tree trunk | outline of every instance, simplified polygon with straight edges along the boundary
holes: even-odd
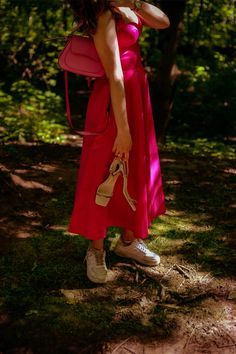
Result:
[[[166,129],[170,118],[170,114],[172,109],[176,84],[176,79],[180,72],[177,67],[175,62],[177,49],[181,30],[182,30],[184,13],[186,5],[186,0],[163,0],[160,2],[161,8],[170,20],[170,27],[166,30],[160,33],[160,39],[162,52],[158,70],[157,85],[157,92],[154,92],[156,105],[157,105],[157,110],[154,114],[155,124],[158,142],[165,143],[166,137]]]

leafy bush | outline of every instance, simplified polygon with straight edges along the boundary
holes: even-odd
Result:
[[[234,119],[236,108],[236,72],[234,69],[234,64],[226,61],[225,58],[219,60],[219,53],[213,59],[204,65],[200,65],[196,62],[195,66],[192,65],[192,69],[184,71],[179,81],[179,85],[175,100],[174,108],[172,113],[171,128],[172,133],[177,131],[182,135],[197,137],[218,137],[233,136],[236,132],[235,119]]]
[[[0,0],[0,24],[1,28],[0,63],[0,75],[3,83],[0,87],[0,139],[4,141],[14,139],[29,140],[57,141],[65,128],[62,124],[65,120],[65,110],[61,100],[64,96],[62,75],[57,64],[58,54],[64,43],[58,39],[48,41],[47,39],[69,34],[73,26],[72,13],[69,8],[68,0],[53,0],[49,2],[45,0],[26,0],[22,2],[15,0]],[[234,44],[234,6],[233,1],[224,0],[220,2],[187,0],[186,5],[184,27],[181,34],[178,52],[177,63],[182,74],[178,84],[178,88],[174,103],[170,128],[170,133],[199,137],[226,135],[233,135],[235,131],[234,123],[236,80],[233,62]],[[148,70],[153,86],[153,91],[155,94],[156,78],[164,37],[164,31],[157,31],[144,27],[140,42],[144,64]],[[70,91],[75,93],[71,99],[78,111],[76,91],[84,83],[78,78],[72,78],[70,85]],[[158,5],[163,1],[152,0]]]
[[[44,91],[34,88],[28,81],[21,80],[14,83],[11,88],[9,95],[0,90],[0,112],[1,124],[0,139],[4,141],[16,139],[21,141],[32,140],[39,140],[47,142],[55,142],[61,140],[61,134],[67,129],[62,124],[65,120],[64,109],[61,97],[50,91]]]

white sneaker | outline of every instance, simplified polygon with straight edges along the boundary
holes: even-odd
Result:
[[[92,282],[97,283],[105,283],[107,279],[107,273],[108,271],[106,266],[105,259],[106,252],[103,250],[97,250],[91,247],[89,247],[86,254],[87,272],[87,276]]]
[[[160,257],[155,253],[150,251],[145,244],[141,239],[137,239],[133,240],[131,244],[127,245],[124,244],[120,238],[117,243],[114,249],[114,253],[120,256],[133,259],[140,263],[144,265],[153,266],[157,266],[160,262]]]

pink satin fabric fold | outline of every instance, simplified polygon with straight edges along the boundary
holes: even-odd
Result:
[[[103,134],[96,136],[85,136],[78,175],[74,205],[69,227],[69,231],[93,240],[104,238],[108,227],[113,226],[125,228],[133,231],[136,238],[146,238],[148,234],[148,227],[156,216],[165,213],[165,204],[160,165],[154,127],[152,111],[148,84],[146,74],[142,66],[138,42],[142,27],[141,20],[138,24],[119,21],[117,25],[117,34],[119,45],[121,62],[124,74],[125,91],[128,117],[133,144],[129,160],[129,166],[128,189],[130,194],[137,202],[135,212],[131,209],[122,193],[122,177],[119,178],[115,187],[113,196],[107,207],[95,205],[95,196],[98,185],[103,182],[108,175],[109,166],[114,157],[112,149],[116,133],[116,126],[113,112],[111,107],[109,120],[107,116],[107,107],[110,99],[109,84],[107,78],[100,78],[96,79],[89,101],[86,117],[85,131],[101,131],[107,127]]]

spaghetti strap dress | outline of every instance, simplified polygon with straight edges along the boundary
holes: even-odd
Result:
[[[123,71],[128,121],[133,143],[129,158],[128,192],[132,198],[136,200],[136,211],[133,211],[124,196],[122,188],[123,184],[122,176],[119,177],[115,185],[112,198],[106,207],[95,204],[95,199],[97,188],[109,176],[109,167],[114,158],[112,150],[117,131],[114,115],[112,108],[107,112],[110,100],[110,92],[108,79],[104,76],[95,80],[88,104],[85,123],[85,130],[92,132],[102,132],[98,135],[88,135],[84,136],[75,194],[74,205],[68,229],[72,233],[78,234],[90,240],[96,240],[106,238],[107,228],[112,226],[127,229],[133,231],[135,237],[143,239],[148,237],[148,227],[157,216],[165,213],[165,204],[158,150],[156,139],[147,77],[142,65],[138,40],[142,30],[142,23],[139,18],[139,23],[127,22],[120,18],[116,24],[121,63]]]

